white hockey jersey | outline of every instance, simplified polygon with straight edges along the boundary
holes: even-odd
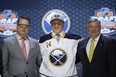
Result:
[[[71,77],[69,76],[73,77],[71,76],[77,75],[76,67],[75,63],[75,59],[76,51],[79,40],[81,37],[77,35],[71,34],[64,33],[66,34],[61,34],[61,36],[59,40],[55,39],[58,38],[54,35],[56,34],[51,33],[43,36],[39,39],[39,43],[41,48],[41,53],[43,57],[43,59],[42,63],[40,67],[40,73],[46,76],[51,77]]]

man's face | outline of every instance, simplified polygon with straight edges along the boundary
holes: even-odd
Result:
[[[25,19],[22,19],[22,17],[19,21],[18,25],[17,26],[17,34],[22,37],[28,36],[27,35],[27,34],[30,28],[29,23],[29,21]]]
[[[51,22],[51,23],[53,31],[58,34],[58,33],[62,32],[63,26],[64,26],[64,22],[60,20],[56,19]]]
[[[101,25],[97,22],[92,22],[88,24],[88,30],[90,37],[94,39],[98,36],[99,36],[101,29]]]

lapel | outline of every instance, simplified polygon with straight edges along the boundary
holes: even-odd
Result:
[[[96,46],[94,50],[93,57],[91,63],[95,60],[96,57],[100,57],[97,55],[101,52],[100,48],[101,50],[101,46],[102,48],[104,43],[103,39],[103,35],[101,34]],[[88,61],[89,61],[89,60],[88,59]]]
[[[25,60],[26,61],[22,51],[22,49],[16,37],[17,36],[13,36],[12,41],[14,44],[13,44],[15,48],[15,52],[17,52],[18,56],[19,56]]]
[[[30,59],[32,54],[34,54],[32,51],[32,50],[34,47],[34,42],[30,39],[32,38],[28,37],[30,47],[28,57],[28,62]]]
[[[96,56],[97,57],[98,57],[97,53],[98,54],[102,51],[99,49],[102,49],[100,48],[104,46],[103,35],[101,34],[96,46],[94,52],[92,60],[93,62]]]

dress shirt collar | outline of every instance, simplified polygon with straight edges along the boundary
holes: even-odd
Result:
[[[101,34],[99,34],[99,36],[94,39],[96,43],[97,42],[98,42],[99,39]],[[93,40],[90,36],[89,42],[91,42]]]
[[[15,35],[18,40],[21,40],[23,38],[17,34]],[[25,37],[26,40],[28,40],[28,37]]]

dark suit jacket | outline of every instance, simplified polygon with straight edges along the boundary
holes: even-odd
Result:
[[[25,74],[28,74],[28,77],[38,77],[37,68],[36,69],[37,65],[40,66],[42,57],[40,52],[40,48],[38,44],[37,40],[31,39],[33,38],[28,37],[30,48],[29,50],[28,61],[25,60],[22,50],[20,46],[16,37],[14,36],[10,36],[12,37],[9,37],[5,39],[4,40],[2,44],[2,49],[1,47],[2,51],[3,67],[4,69],[3,73],[3,77],[25,77]]]
[[[1,45],[2,41],[0,39],[0,75],[2,75],[3,71],[2,59],[1,47]]]
[[[89,38],[83,40],[79,42],[76,56],[77,58],[76,62],[80,61],[80,60],[82,61],[83,71],[82,73],[84,74],[81,76],[86,77],[116,77],[116,56],[115,58],[116,54],[116,43],[114,43],[114,41],[108,37],[101,35],[94,51],[93,58],[92,57],[92,61],[90,64],[86,53],[86,46],[88,42]]]
[[[2,63],[2,57],[1,48],[0,51],[0,74],[1,76],[3,71],[1,70],[3,70]]]

